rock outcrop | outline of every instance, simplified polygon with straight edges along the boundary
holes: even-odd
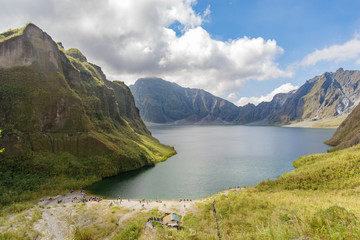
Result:
[[[317,120],[330,118],[347,116],[356,106],[360,100],[360,71],[345,71],[341,68],[334,73],[329,73],[327,72],[308,81],[297,90],[291,97],[287,99],[282,108],[275,112],[269,115],[269,123],[275,123],[286,124],[290,122],[305,120]]]

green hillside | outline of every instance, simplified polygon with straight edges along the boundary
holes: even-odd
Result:
[[[217,232],[212,207],[213,199],[215,203],[221,239],[360,239],[360,208],[359,204],[360,198],[360,145],[347,149],[331,153],[318,154],[302,157],[294,162],[295,170],[285,174],[275,180],[262,181],[257,187],[241,189],[234,189],[220,193],[206,199],[184,218],[183,225],[187,227],[183,230],[175,232],[163,231],[159,234],[159,238],[164,239],[171,237],[175,239],[217,239]]]
[[[345,148],[353,146],[359,143],[360,141],[360,121],[359,123],[360,115],[360,106],[358,105],[344,121],[340,125],[332,138],[327,141],[326,143],[333,146],[332,150],[344,149]]]
[[[62,45],[54,42],[51,37],[33,24],[29,24],[22,29],[1,34],[0,47],[0,128],[3,136],[0,140],[0,145],[6,148],[1,156],[0,175],[0,204],[29,199],[34,196],[61,189],[80,188],[102,178],[147,166],[152,166],[156,162],[164,160],[175,152],[173,148],[160,144],[147,129],[140,117],[131,92],[125,84],[119,81],[109,82],[99,67],[86,61],[86,57],[77,49],[65,50]]]

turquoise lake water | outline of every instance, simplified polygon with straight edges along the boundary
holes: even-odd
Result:
[[[192,199],[205,197],[231,187],[244,186],[253,186],[266,179],[273,179],[285,173],[294,169],[292,163],[298,157],[314,153],[321,153],[330,148],[322,142],[332,137],[335,129],[316,129],[252,126],[192,126],[154,126],[148,127],[154,137],[158,138],[162,143],[174,146],[178,154],[159,164],[154,167],[141,169],[104,180],[91,186],[87,189],[92,193],[112,198],[149,199]]]

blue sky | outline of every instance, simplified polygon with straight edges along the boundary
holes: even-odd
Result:
[[[316,0],[295,1],[283,0],[224,1],[214,0],[200,0],[193,8],[198,12],[202,12],[210,5],[211,13],[206,21],[201,26],[208,31],[212,37],[221,40],[234,39],[245,36],[252,37],[261,37],[265,39],[273,39],[284,49],[284,53],[276,60],[282,68],[287,68],[296,62],[300,61],[308,54],[312,52],[316,49],[322,49],[337,44],[341,45],[353,38],[356,34],[360,32],[360,1],[342,0],[328,0],[330,1]],[[243,88],[238,92],[243,96],[249,97],[254,96],[260,96],[268,93],[276,87],[287,82],[300,86],[307,80],[326,71],[335,71],[340,67],[347,69],[359,69],[359,65],[350,60],[342,62],[323,62],[309,68],[301,68],[297,70],[292,78],[277,79],[269,81],[252,81],[246,82]]]
[[[235,39],[243,36],[256,37],[262,37],[265,39],[275,39],[279,45],[286,49],[287,54],[282,57],[284,62],[295,61],[304,54],[304,51],[309,52],[316,48],[322,48],[325,46],[344,42],[348,40],[359,30],[360,24],[359,12],[360,8],[360,1],[354,1],[346,0],[338,1],[330,0],[326,1],[312,0],[299,1],[279,0],[272,1],[268,0],[238,1],[230,1],[200,0],[193,8],[198,12],[202,12],[210,5],[211,13],[208,21],[204,21],[203,26],[214,38],[218,38],[222,40]]]
[[[184,87],[201,88],[239,104],[270,100],[275,93],[287,91],[303,84],[307,80],[326,71],[333,72],[340,68],[358,70],[360,65],[360,1],[356,0],[271,0],[233,0],[229,1],[221,0],[81,0],[75,1],[61,0],[0,0],[1,32],[22,26],[31,21],[52,36],[54,40],[63,42],[65,48],[75,47],[81,50],[91,62],[100,65],[110,80],[121,80],[128,84],[132,84],[140,77],[160,77],[179,84]]]

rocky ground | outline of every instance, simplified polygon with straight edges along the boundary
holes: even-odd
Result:
[[[160,213],[174,213],[183,217],[194,207],[196,202],[200,202],[204,200],[160,200],[156,201],[152,200],[118,199],[102,199],[99,197],[91,196],[82,191],[72,191],[62,195],[45,197],[40,199],[39,203],[27,210],[15,214],[11,214],[5,217],[7,219],[0,219],[0,232],[23,231],[27,231],[31,239],[71,239],[75,229],[92,228],[104,228],[103,232],[110,231],[114,231],[115,228],[121,228],[128,224],[126,220],[133,218],[139,213],[145,213],[155,209]],[[108,235],[105,239],[109,238]]]

